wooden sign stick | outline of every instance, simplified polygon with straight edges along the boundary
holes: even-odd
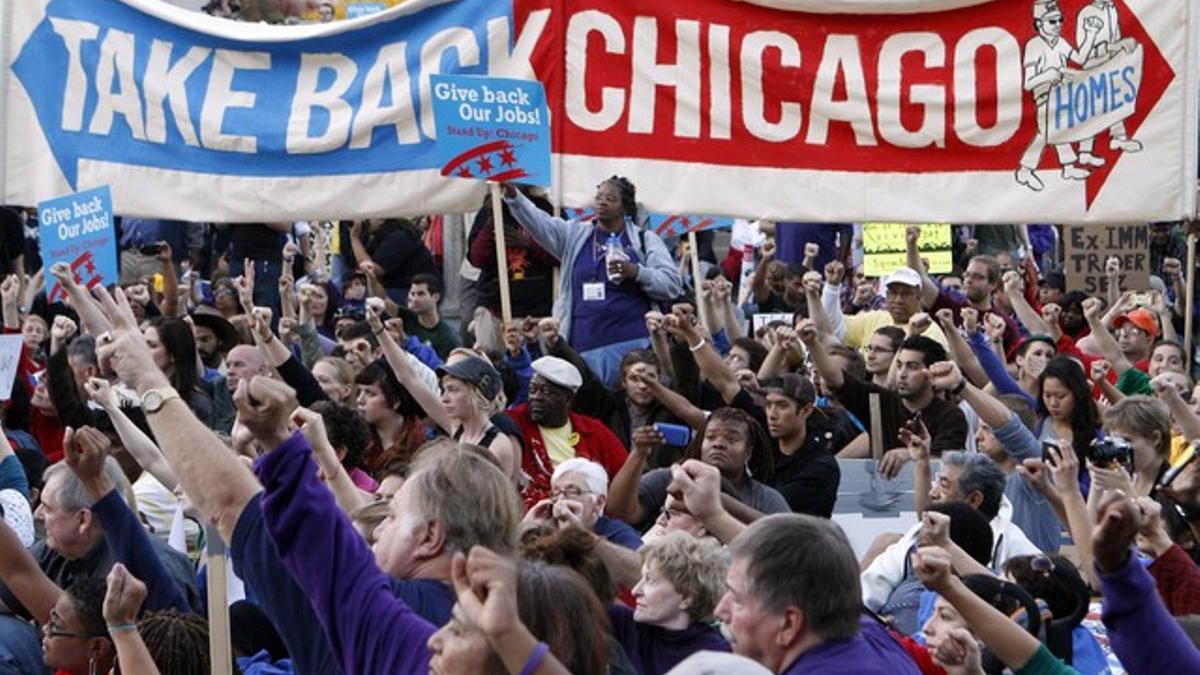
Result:
[[[499,283],[502,320],[505,326],[512,323],[512,313],[508,273],[504,227],[501,185],[495,182],[489,182],[490,189],[497,264],[497,272]]]
[[[232,659],[229,610],[228,612],[226,552],[225,544],[215,528],[206,528],[207,574],[207,597],[209,628],[209,639],[211,671],[213,675],[232,675]]]
[[[870,441],[872,457],[877,464],[881,461],[883,454],[882,421],[880,398],[879,393],[871,393],[869,396],[870,418],[871,430]],[[876,469],[878,472],[878,465]]]

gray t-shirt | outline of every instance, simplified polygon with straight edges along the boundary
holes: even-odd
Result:
[[[667,495],[667,489],[671,481],[671,472],[669,467],[651,470],[642,476],[639,489],[639,501],[647,518],[640,525],[650,525],[654,522],[665,503]],[[778,491],[755,480],[751,479],[745,489],[737,496],[742,503],[766,515],[791,512],[786,500]]]

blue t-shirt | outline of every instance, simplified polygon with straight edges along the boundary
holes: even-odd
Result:
[[[389,582],[392,594],[401,599],[417,614],[439,628],[448,623],[456,600],[455,592],[449,583],[432,579],[423,579],[405,580],[390,578]]]
[[[643,542],[636,530],[623,521],[605,516],[600,516],[594,526],[595,533],[614,544],[636,551],[642,547]]]
[[[572,347],[580,353],[603,346],[648,337],[644,316],[651,306],[649,298],[637,285],[636,281],[627,279],[618,284],[608,280],[606,263],[605,246],[608,235],[596,227],[591,238],[581,249],[575,261],[572,274],[572,290],[573,296],[571,336]],[[586,300],[584,290],[585,284],[604,283],[604,300]],[[627,226],[620,235],[622,245],[631,261],[640,262],[632,247],[629,239],[631,227]]]

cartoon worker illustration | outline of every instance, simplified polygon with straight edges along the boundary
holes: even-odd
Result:
[[[1095,19],[1101,22],[1101,26],[1097,33],[1096,40],[1083,66],[1089,69],[1107,62],[1122,51],[1132,53],[1137,45],[1135,39],[1122,37],[1118,12],[1113,0],[1094,0],[1091,4],[1081,9],[1077,17],[1076,38],[1086,34],[1085,22]],[[1123,121],[1119,121],[1109,128],[1109,149],[1132,153],[1140,151],[1142,146],[1141,142],[1129,138]],[[1084,165],[1100,167],[1104,165],[1105,161],[1093,154],[1095,138],[1090,138],[1080,142],[1079,162]]]
[[[1033,93],[1037,109],[1038,130],[1022,157],[1015,177],[1017,182],[1035,191],[1042,191],[1044,184],[1035,171],[1046,146],[1046,124],[1049,96],[1052,87],[1063,79],[1069,61],[1082,66],[1094,47],[1103,22],[1094,16],[1081,19],[1084,30],[1084,40],[1079,49],[1075,49],[1062,34],[1063,15],[1057,3],[1041,1],[1033,4],[1034,25],[1038,34],[1026,43],[1023,57],[1024,75],[1024,88]],[[1090,175],[1087,169],[1077,165],[1079,158],[1069,142],[1053,145],[1062,166],[1063,179],[1084,180]]]

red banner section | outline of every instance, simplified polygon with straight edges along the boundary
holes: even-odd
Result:
[[[1044,90],[1118,54],[1118,38],[1145,50],[1139,86],[1117,93],[1131,99],[1123,133],[1131,139],[1176,75],[1124,0],[1067,0],[1054,4],[1007,1],[927,14],[880,15],[806,14],[723,0],[625,2],[621,0],[515,1],[518,27],[532,10],[549,9],[551,14],[533,55],[533,66],[555,109],[555,151],[570,155],[669,160],[735,166],[862,172],[916,173],[1007,170],[1079,167],[1075,179],[1087,179],[1089,205],[1122,152],[1106,142],[1116,131],[1104,129],[1090,149],[1063,144],[1046,146],[1037,118]],[[1081,95],[1044,104],[1063,119],[1086,118],[1115,95],[1085,85],[1063,90]],[[1120,72],[1096,81],[1121,86]],[[1104,10],[1099,25],[1086,16]]]

